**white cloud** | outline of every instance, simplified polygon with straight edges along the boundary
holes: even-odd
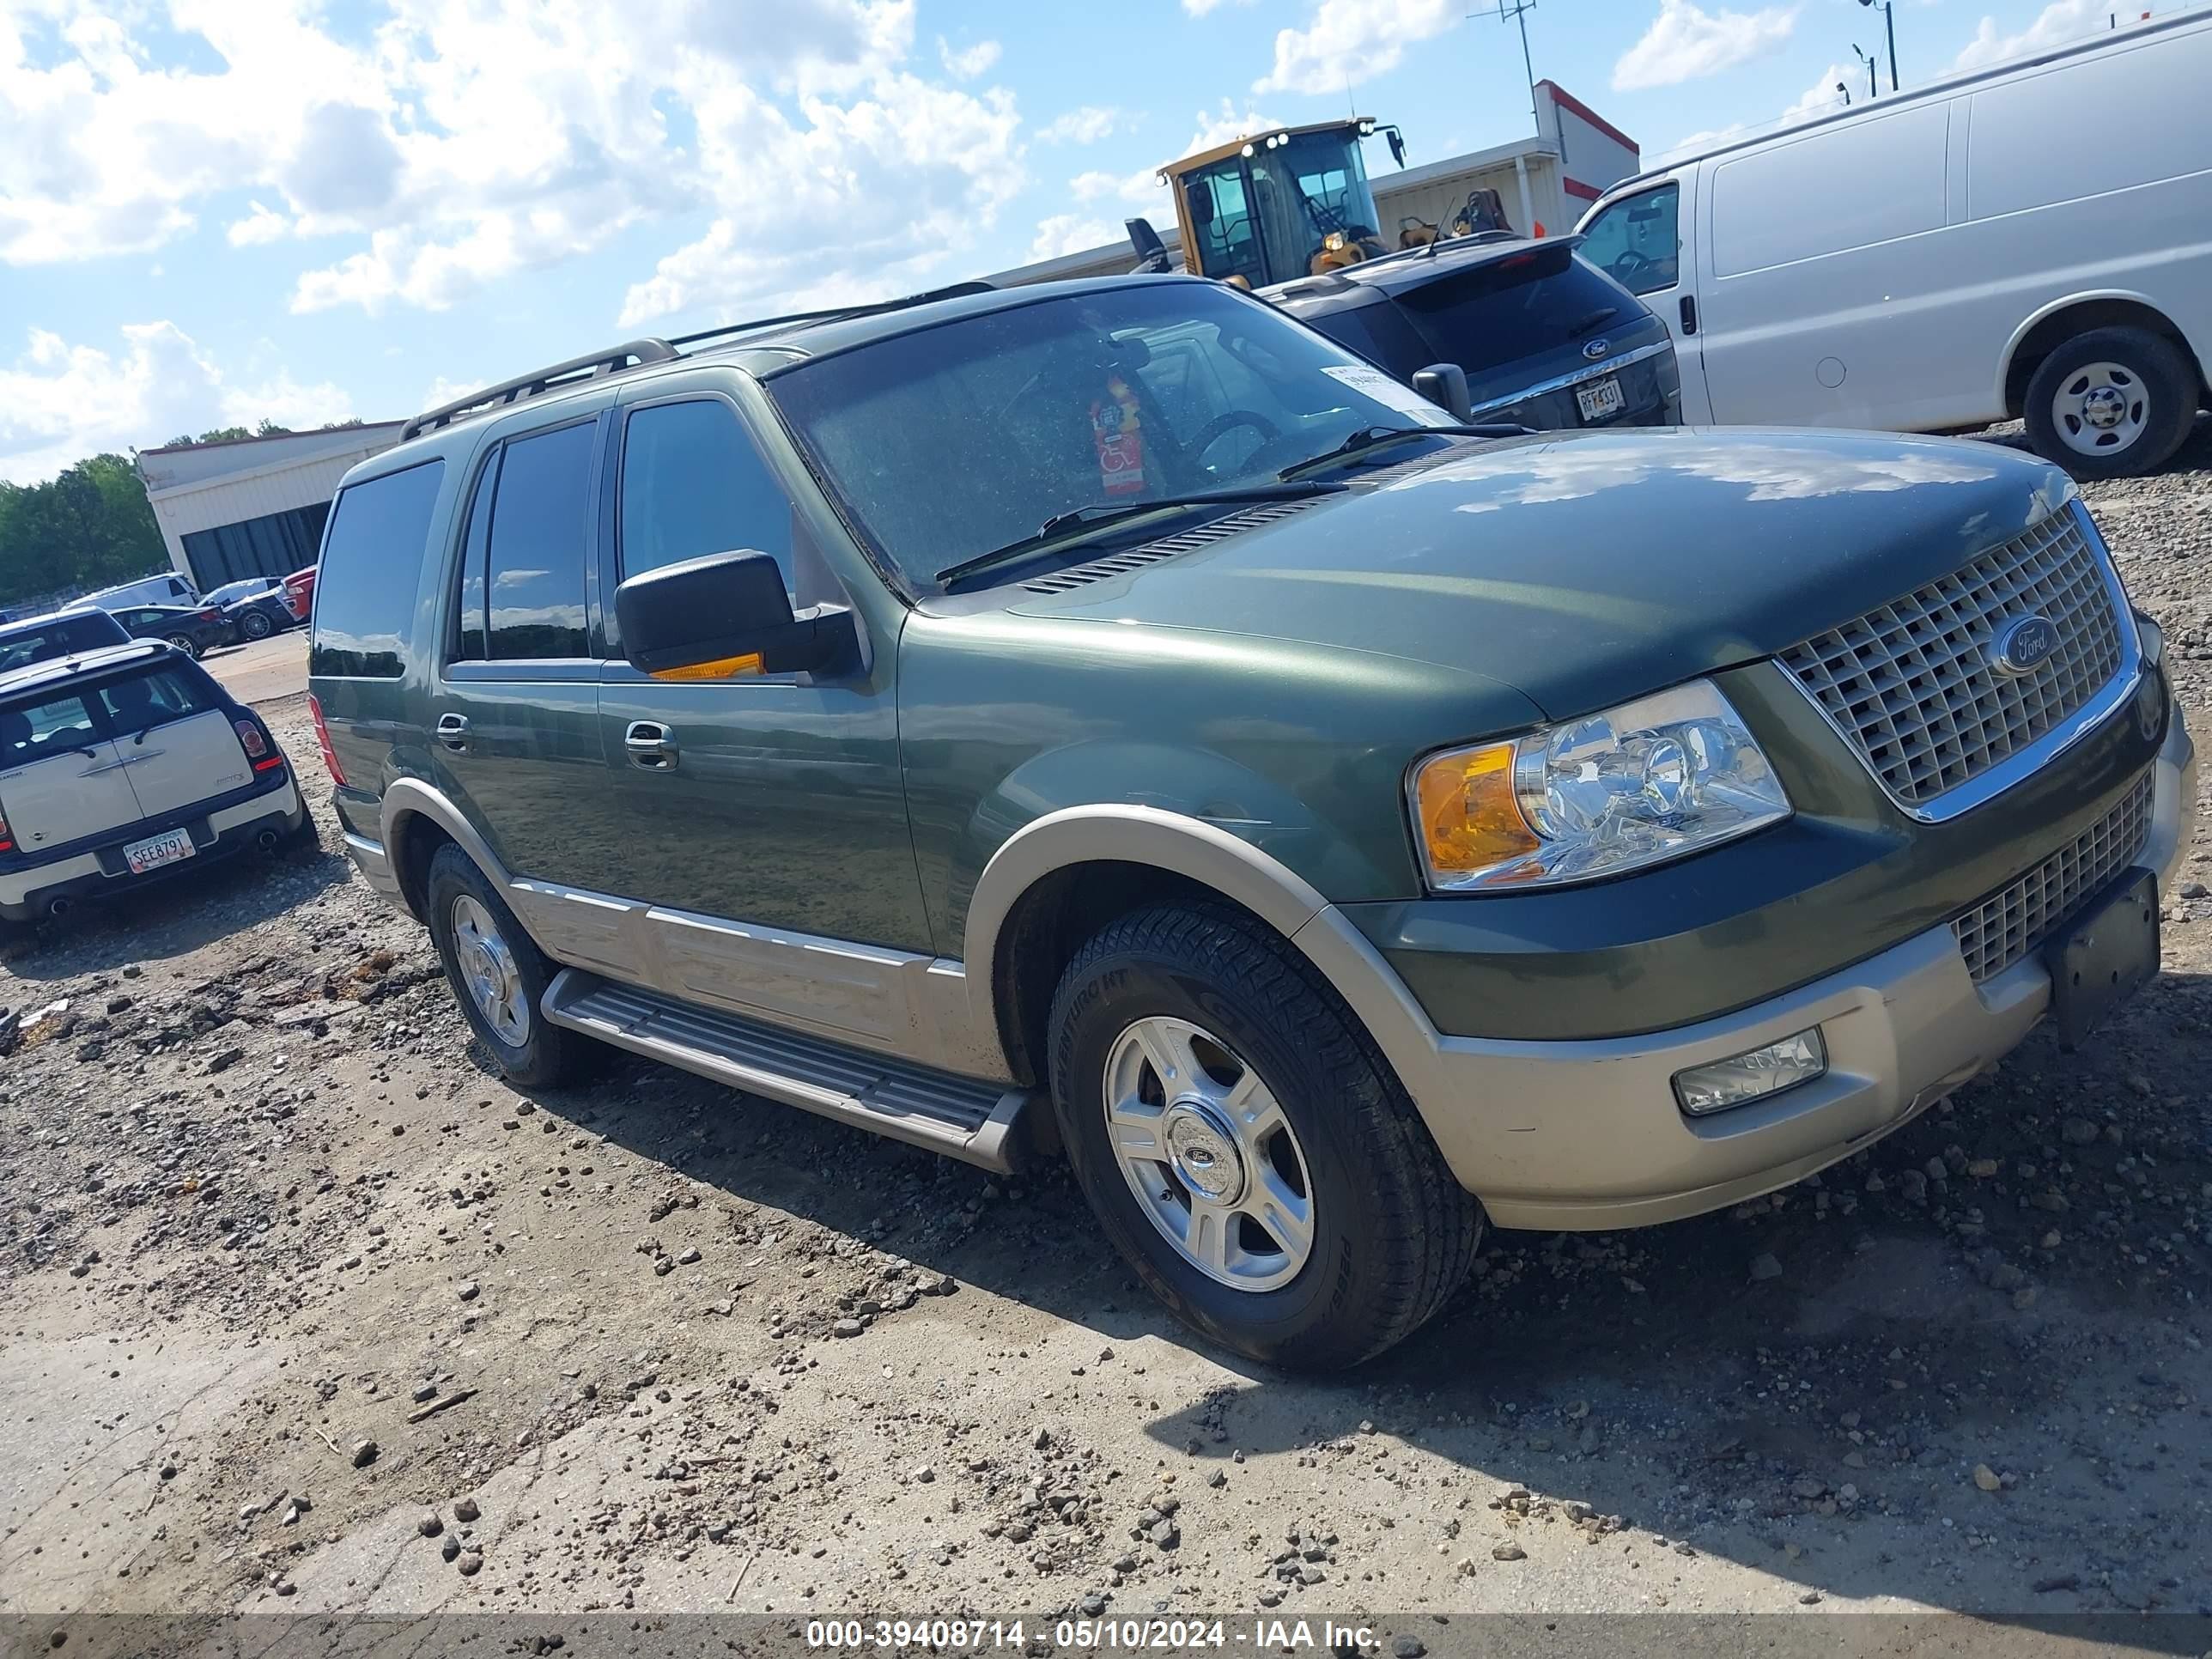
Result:
[[[1110,136],[1125,125],[1127,118],[1123,112],[1113,106],[1084,106],[1065,112],[1037,130],[1036,137],[1041,143],[1084,145],[1095,143]]]
[[[1663,165],[1675,158],[1705,153],[1744,137],[1845,106],[1845,97],[1838,89],[1838,83],[1849,89],[1853,101],[1868,101],[1864,88],[1866,71],[1863,64],[1845,64],[1832,62],[1803,93],[1774,120],[1756,123],[1740,122],[1687,135],[1666,149],[1647,159],[1651,166]]]
[[[1403,57],[1406,46],[1436,37],[1458,22],[1465,8],[1460,0],[1321,0],[1305,29],[1281,29],[1275,37],[1273,69],[1254,85],[1254,91],[1341,94],[1346,86],[1394,69]]]
[[[1255,0],[1182,0],[1182,9],[1191,16],[1205,16],[1225,3],[1231,3],[1241,6],[1250,6]]]
[[[226,231],[228,240],[234,247],[266,244],[280,240],[292,233],[292,222],[286,216],[273,212],[258,200],[249,203],[249,216],[229,223]]]
[[[1030,263],[1091,249],[1117,241],[1126,242],[1126,234],[1121,226],[1099,219],[1087,219],[1075,214],[1060,214],[1041,220],[1026,258]]]
[[[1769,6],[1754,12],[1705,11],[1691,0],[1662,0],[1659,13],[1644,35],[1615,63],[1611,85],[1618,92],[1671,86],[1717,73],[1778,50],[1794,33],[1797,7]]]
[[[26,349],[12,365],[0,367],[0,477],[18,483],[43,479],[91,453],[154,447],[180,433],[231,424],[252,424],[265,416],[288,426],[311,427],[349,417],[354,411],[346,393],[331,384],[302,386],[281,371],[272,379],[246,385],[227,375],[204,350],[173,323],[165,320],[124,325],[119,351],[69,343],[48,331],[29,330]]]
[[[1026,181],[1016,137],[1020,121],[1011,94],[996,88],[979,96],[888,70],[849,104],[811,98],[801,102],[805,125],[796,124],[743,83],[731,82],[696,104],[702,172],[714,182],[719,212],[704,236],[659,259],[651,277],[628,289],[620,317],[623,327],[690,307],[711,307],[724,318],[780,296],[803,295],[810,307],[880,298],[930,283],[946,263],[958,258]],[[790,234],[794,223],[838,227],[830,249]]]
[[[1806,91],[1784,112],[1780,118],[1783,125],[1846,106],[1846,94],[1838,90],[1839,85],[1848,91],[1850,100],[1865,101],[1863,66],[1855,63],[1850,65],[1832,62]]]
[[[1158,187],[1157,168],[1147,167],[1130,174],[1120,175],[1100,170],[1090,170],[1077,175],[1069,181],[1069,192],[1079,202],[1091,202],[1110,196],[1132,204],[1150,203]]]
[[[1249,106],[1240,113],[1225,96],[1212,112],[1201,109],[1195,113],[1194,133],[1178,155],[1190,155],[1240,137],[1279,127],[1284,124]]]
[[[1752,124],[1737,122],[1721,128],[1703,130],[1685,136],[1670,147],[1645,159],[1646,166],[1662,165],[1675,157],[1699,154],[1728,143],[1751,132]]]
[[[939,58],[946,73],[957,80],[971,80],[988,73],[998,62],[1001,55],[1001,45],[994,40],[986,40],[962,48],[954,48],[941,35],[937,41]]]
[[[1953,63],[1952,69],[1961,70],[1975,69],[2062,44],[2110,28],[2113,9],[2106,0],[2052,0],[2027,28],[2012,35],[2001,34],[1994,17],[1982,16],[1975,37]],[[2142,5],[2120,8],[2120,26],[2141,22]]]
[[[737,290],[710,263],[724,246],[747,250],[738,266],[811,293],[816,283],[866,286],[971,241],[1025,181],[1011,94],[959,88],[915,53],[915,0],[674,0],[625,8],[527,0],[376,0],[366,21],[335,25],[321,0],[137,0],[101,18],[76,11],[76,0],[32,0],[35,18],[0,5],[0,264],[73,260],[155,248],[187,231],[217,200],[250,191],[255,207],[226,228],[234,246],[327,237],[339,245],[297,281],[293,308],[449,307],[504,277],[590,252],[636,226],[690,212],[710,222],[705,238],[667,253],[630,302],[720,305]],[[805,268],[751,252],[788,246],[794,223],[847,226],[864,217],[874,234],[841,239]],[[998,52],[989,41],[944,51],[945,76],[987,75]]]

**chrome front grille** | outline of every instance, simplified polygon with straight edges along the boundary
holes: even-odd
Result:
[[[2153,776],[2147,772],[2124,799],[2076,838],[1988,899],[1954,920],[1952,926],[1972,976],[1978,982],[1994,977],[2035,950],[2082,902],[2130,863],[2148,840],[2154,800]]]
[[[2075,508],[2069,506],[1951,574],[1780,653],[1781,664],[1821,708],[1895,799],[1910,809],[1926,807],[2037,742],[2082,708],[2123,668],[2123,624],[2101,562]],[[2011,622],[2037,614],[2052,623],[2059,642],[2054,654],[2027,673],[1999,674],[1990,659],[1991,640]]]

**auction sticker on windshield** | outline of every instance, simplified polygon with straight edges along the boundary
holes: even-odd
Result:
[[[1425,426],[1447,426],[1455,424],[1455,416],[1377,369],[1362,365],[1326,365],[1322,371],[1343,384]]]

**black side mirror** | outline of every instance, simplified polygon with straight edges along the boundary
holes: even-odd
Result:
[[[854,638],[850,612],[842,606],[818,605],[794,616],[781,572],[773,556],[762,551],[730,551],[696,557],[630,577],[616,590],[616,613],[624,655],[635,668],[665,678],[718,678],[744,674],[803,672],[829,667],[848,653]]]
[[[1131,274],[1164,272],[1171,269],[1170,257],[1163,242],[1146,218],[1136,217],[1125,220],[1125,229],[1139,262]]]
[[[1455,363],[1437,363],[1416,370],[1410,385],[1418,394],[1449,411],[1456,421],[1465,424],[1471,416],[1471,398],[1464,371]]]

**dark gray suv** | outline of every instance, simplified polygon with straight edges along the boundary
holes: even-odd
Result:
[[[2063,473],[1999,447],[1883,434],[1651,428],[1505,435],[1466,426],[1267,304],[1205,281],[1134,277],[957,296],[632,343],[525,375],[423,416],[339,490],[324,547],[310,672],[348,848],[369,881],[425,922],[485,1051],[521,1085],[560,1084],[609,1044],[996,1170],[1057,1149],[1135,1270],[1185,1319],[1248,1354],[1304,1366],[1353,1364],[1413,1330],[1460,1282],[1483,1226],[1615,1229],[1724,1206],[1814,1172],[1923,1112],[2051,1017],[2073,1041],[2158,968],[2157,883],[2189,842],[2195,763],[2150,623],[2132,611],[2094,524]]]

